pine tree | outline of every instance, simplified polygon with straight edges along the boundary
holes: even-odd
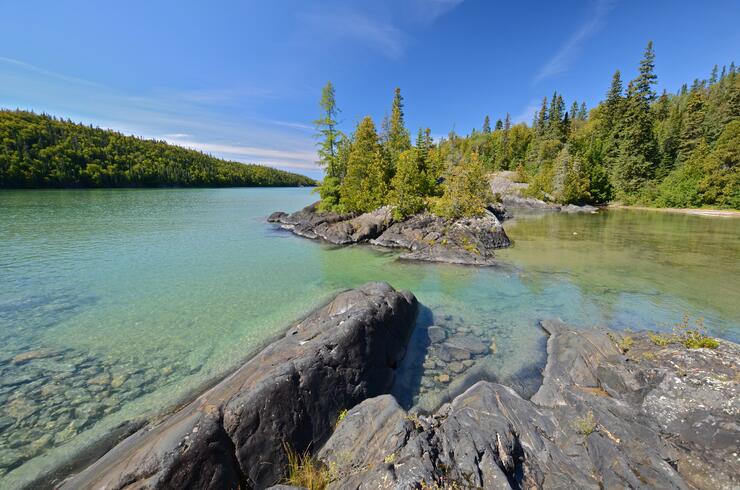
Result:
[[[328,177],[338,177],[340,171],[336,166],[336,157],[337,147],[341,134],[336,128],[337,124],[336,118],[339,111],[336,104],[335,91],[333,85],[329,80],[323,88],[320,105],[323,110],[323,116],[314,122],[317,129],[317,136],[323,140],[318,144],[319,163],[325,170]]]
[[[499,131],[503,129],[503,123],[501,119],[497,119],[496,123],[495,124],[495,128],[493,128],[497,131]]]
[[[585,102],[582,102],[578,113],[578,119],[581,121],[585,121],[589,118],[588,117],[587,107]]]
[[[565,134],[563,123],[564,109],[564,102],[562,96],[561,96],[555,92],[550,102],[547,121],[547,134],[550,139],[560,140],[564,138]]]
[[[719,65],[715,64],[711,72],[709,80],[709,83],[712,84],[716,83],[718,80],[718,66]]]
[[[358,125],[355,132],[347,164],[347,173],[340,186],[340,204],[343,209],[348,211],[367,212],[375,209],[385,203],[387,196],[388,183],[386,179],[387,173],[375,126],[371,118],[367,115]]]
[[[569,114],[571,120],[577,120],[578,118],[579,107],[578,102],[574,100],[572,104],[570,109]]]
[[[392,105],[388,129],[388,139],[386,145],[386,151],[390,161],[390,175],[387,177],[391,178],[400,154],[405,151],[411,148],[410,136],[408,131],[405,126],[403,106],[403,98],[401,94],[400,88],[396,88]]]
[[[547,123],[548,119],[547,116],[548,100],[545,96],[542,101],[541,107],[537,115],[536,122],[537,120],[535,129],[538,136],[543,136],[547,128]]]
[[[604,103],[602,111],[602,134],[604,139],[608,139],[609,134],[614,130],[616,124],[620,118],[623,100],[623,90],[620,71],[618,69],[613,75],[611,84]]]
[[[702,139],[703,135],[703,127],[706,115],[705,108],[705,96],[702,87],[697,87],[690,92],[689,98],[684,115],[677,158],[677,163],[682,163],[686,161]]]
[[[655,55],[652,41],[649,41],[646,47],[643,58],[640,62],[639,70],[639,74],[634,83],[635,92],[641,97],[648,102],[652,102],[656,96],[653,86],[656,83],[657,77],[654,72],[654,65]]]
[[[482,130],[484,134],[490,134],[491,132],[490,119],[488,115],[486,115],[484,119],[483,126]]]

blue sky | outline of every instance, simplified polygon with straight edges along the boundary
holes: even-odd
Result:
[[[250,0],[102,2],[98,0],[0,0],[4,20],[0,35],[0,107],[32,109],[142,136],[158,138],[238,161],[262,163],[318,177],[311,121],[317,117],[320,89],[327,80],[335,82],[343,129],[348,131],[367,113],[378,121],[388,112],[394,87],[400,86],[405,99],[407,122],[413,134],[419,126],[430,127],[436,136],[454,129],[461,134],[480,126],[486,113],[494,120],[510,112],[514,120],[528,121],[542,97],[558,90],[569,105],[575,97],[591,106],[604,96],[614,69],[621,69],[625,80],[633,77],[647,40],[654,40],[659,87],[673,91],[696,78],[706,78],[713,65],[740,61],[740,1],[683,1],[595,0],[527,1],[459,0],[332,1]]]

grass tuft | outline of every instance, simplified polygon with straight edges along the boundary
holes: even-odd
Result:
[[[575,431],[580,434],[587,437],[595,431],[597,426],[595,418],[593,412],[589,411],[586,415],[575,419],[572,424]]]
[[[292,449],[289,445],[285,445],[285,449],[288,460],[288,474],[285,480],[286,484],[298,487],[302,487],[308,490],[322,490],[326,488],[330,482],[336,478],[335,471],[313,457],[307,449],[304,453],[299,453]]]

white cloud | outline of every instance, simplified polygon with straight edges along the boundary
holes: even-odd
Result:
[[[278,167],[316,171],[315,140],[306,132],[310,126],[297,122],[266,119],[243,113],[236,115],[225,114],[218,109],[220,100],[237,92],[227,90],[197,91],[182,96],[182,92],[159,90],[146,94],[123,93],[108,87],[58,73],[54,73],[22,61],[0,58],[0,84],[3,88],[2,105],[43,112],[108,129],[147,138],[154,138],[209,153],[232,160]]]
[[[382,54],[392,60],[397,60],[402,57],[408,40],[405,33],[388,22],[379,19],[375,19],[363,13],[348,11],[316,12],[304,14],[303,18],[316,33],[346,40],[354,40],[365,44],[377,50]]]
[[[438,18],[444,15],[458,6],[463,3],[464,0],[412,0],[411,6],[417,19],[418,20],[424,23],[432,23]]]
[[[73,77],[50,71],[22,61],[10,58],[0,56],[0,63],[13,66],[20,69],[38,74],[48,78],[52,78],[66,82],[68,82],[90,86],[97,87],[103,87],[100,84],[79,78]]]
[[[314,162],[316,154],[310,151],[290,151],[234,144],[212,143],[189,140],[185,140],[181,138],[168,138],[165,136],[164,140],[172,144],[208,153],[245,157],[247,162],[254,163],[258,163],[264,161],[284,161],[288,159],[289,163],[282,163],[281,165],[298,168],[317,168]]]
[[[562,45],[558,51],[541,69],[532,82],[537,83],[545,79],[563,72],[567,70],[569,66],[585,41],[602,28],[604,19],[613,6],[612,0],[598,0],[591,14],[585,23]]]

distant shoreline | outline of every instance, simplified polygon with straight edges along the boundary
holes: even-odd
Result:
[[[717,217],[740,218],[740,211],[736,210],[703,208],[661,208],[655,207],[635,206],[616,204],[609,204],[607,209],[623,209],[636,210],[655,211],[682,214]]]

